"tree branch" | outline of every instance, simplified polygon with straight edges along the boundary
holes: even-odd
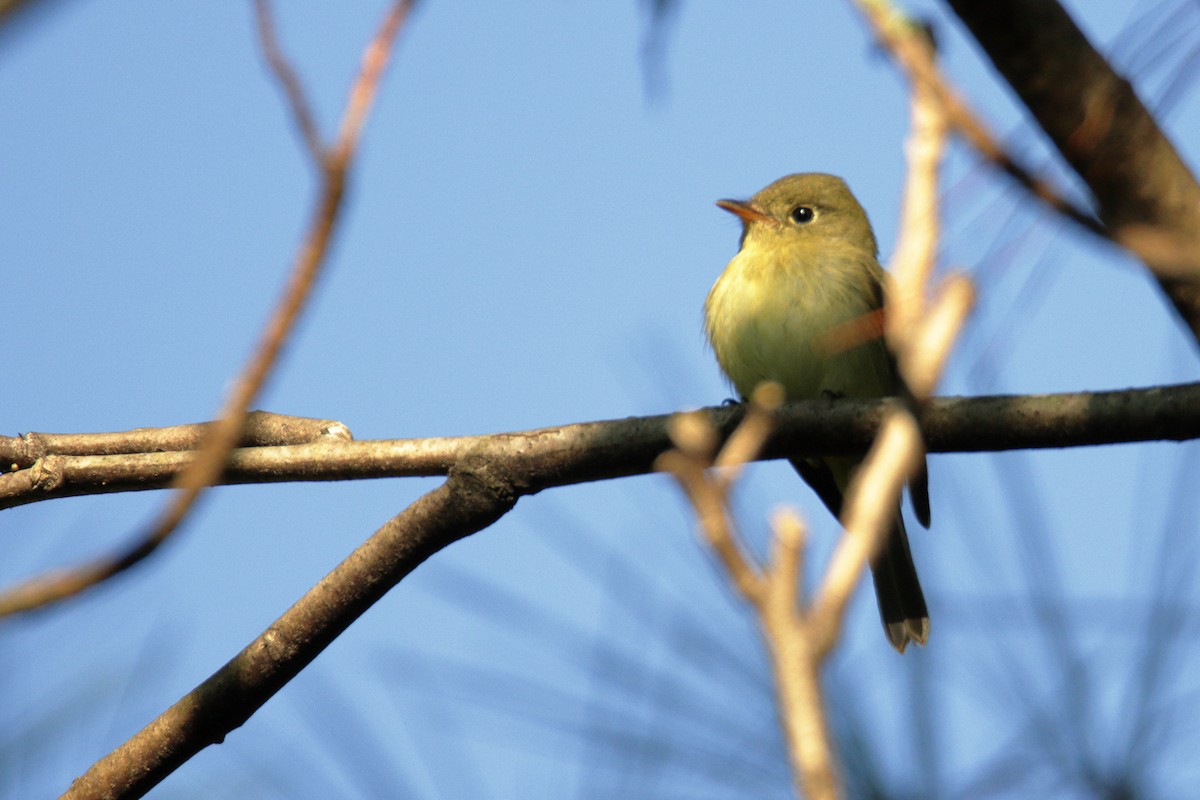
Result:
[[[1018,182],[1031,194],[1053,210],[1095,235],[1108,239],[1109,233],[1090,211],[1071,202],[1045,178],[1041,177],[1020,162],[1012,155],[944,75],[935,61],[934,54],[922,35],[914,35],[917,24],[898,11],[888,0],[853,0],[882,43],[915,86],[922,86],[933,93],[941,104],[947,123],[986,160]]]
[[[383,440],[324,440],[288,446],[248,447],[235,450],[219,483],[230,485],[446,475],[452,466],[467,454],[536,466],[530,481],[542,488],[649,473],[655,458],[671,446],[667,428],[671,415],[656,415],[477,436]],[[980,452],[1073,447],[1146,441],[1183,441],[1200,438],[1200,383],[1142,389],[1038,395],[932,399],[921,413],[920,424],[929,452]],[[156,429],[142,429],[124,434],[38,434],[56,440],[66,436],[102,437],[125,455],[45,455],[30,467],[0,476],[0,509],[62,497],[166,488],[191,457],[187,452],[124,452]],[[857,453],[868,449],[888,405],[887,401],[842,399],[791,402],[776,412],[776,427],[759,458]],[[722,438],[728,436],[742,419],[741,405],[704,408]],[[22,445],[22,437],[0,437],[0,451],[11,453]],[[111,443],[125,436],[135,437],[129,445]]]
[[[144,428],[118,433],[50,434],[31,432],[15,437],[0,437],[0,464],[7,465],[10,471],[32,466],[38,459],[51,455],[109,455],[193,450],[199,448],[213,423],[207,422],[157,428]],[[348,428],[341,422],[278,414],[262,411],[249,412],[239,443],[241,447],[281,446],[323,441],[326,437],[348,441],[353,438]]]
[[[1068,163],[1092,190],[1100,216],[1113,239],[1130,250],[1149,267],[1196,338],[1200,339],[1200,185],[1125,78],[1116,73],[1055,0],[947,0]]]
[[[171,485],[176,490],[156,516],[122,549],[84,564],[20,586],[0,601],[13,611],[36,607],[71,597],[135,565],[156,551],[181,525],[205,489],[217,482],[242,435],[249,407],[264,386],[313,291],[322,270],[343,205],[347,176],[358,136],[396,36],[411,5],[411,0],[396,0],[366,51],[362,67],[349,96],[339,137],[329,152],[321,151],[321,179],[316,205],[286,284],[254,352],[233,385],[217,420],[205,429],[202,445],[172,474]],[[315,129],[298,85],[274,43],[266,0],[258,0],[260,31],[271,63],[284,85],[311,150]],[[54,482],[54,457],[37,462],[28,476],[40,483]]]
[[[504,473],[485,461],[472,458],[452,472],[448,480],[389,521],[308,592],[232,660],[76,780],[62,797],[71,800],[141,797],[203,748],[223,741],[226,735],[246,722],[252,714],[302,670],[343,631],[421,562],[452,542],[487,527],[512,508],[522,491],[518,475]]]
[[[254,0],[257,28],[262,52],[285,96],[294,121],[308,152],[309,159],[319,167],[326,160],[326,150],[319,133],[314,114],[297,72],[283,53],[275,34],[276,27],[269,0]]]

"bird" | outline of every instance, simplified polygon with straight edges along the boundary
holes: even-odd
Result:
[[[763,381],[779,382],[787,400],[823,398],[875,398],[898,394],[903,389],[894,360],[880,336],[847,345],[835,342],[834,331],[876,315],[883,307],[883,271],[878,260],[878,246],[866,212],[842,178],[824,173],[797,173],[780,178],[746,200],[718,200],[717,205],[742,220],[739,249],[711,288],[704,305],[704,329],[720,368],[743,400]],[[928,611],[909,546],[899,502],[883,550],[870,563],[884,633],[892,646],[902,654],[910,642],[926,645],[930,630]],[[791,458],[791,464],[834,515],[840,519],[847,486],[862,463],[858,455]],[[930,515],[926,472],[923,468],[909,486],[918,522],[928,528]]]

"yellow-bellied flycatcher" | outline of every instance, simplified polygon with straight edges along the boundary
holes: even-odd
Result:
[[[743,220],[741,247],[714,285],[705,302],[705,330],[721,367],[741,396],[747,398],[761,381],[780,382],[789,400],[826,396],[872,398],[896,394],[899,384],[894,362],[880,336],[847,348],[833,344],[833,330],[879,311],[883,300],[883,272],[877,260],[877,243],[865,212],[841,177],[812,173],[789,175],[769,185],[747,201],[721,200],[718,205]],[[924,645],[931,629],[926,606],[911,555],[899,507],[883,552],[871,562],[879,609],[888,639],[901,653],[911,640]],[[791,459],[792,464],[835,516],[840,517],[844,492],[861,459],[842,456]],[[928,527],[929,509],[926,482],[922,479],[910,487],[919,520]]]

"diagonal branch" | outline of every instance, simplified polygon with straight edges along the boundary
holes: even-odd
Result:
[[[233,659],[118,748],[94,764],[61,796],[70,800],[141,797],[203,748],[219,743],[301,671],[344,630],[425,559],[456,540],[487,527],[512,508],[521,492],[519,480],[477,460],[456,469],[445,483],[390,520],[291,607]]]
[[[329,169],[343,171],[353,156],[368,113],[373,102],[379,82],[390,58],[393,43],[407,19],[415,0],[397,0],[390,8],[377,34],[364,51],[358,79],[351,88],[345,112],[343,116],[338,135],[329,153]]]
[[[284,93],[295,123],[300,132],[311,161],[319,166],[326,160],[325,147],[321,139],[312,109],[297,73],[283,53],[275,33],[276,28],[270,0],[254,0],[255,15],[262,52]]]
[[[1200,339],[1200,184],[1128,82],[1112,68],[1055,0],[949,0],[949,5],[962,20],[1064,158],[1089,187],[1096,201],[1100,217],[1114,240],[1127,248],[1149,267],[1196,338]]]
[[[401,22],[405,19],[410,2],[396,1],[367,51],[363,67],[351,92],[343,126],[343,133],[330,157],[323,159],[318,202],[283,293],[265,328],[255,352],[236,381],[218,419],[206,430],[204,444],[173,479],[171,487],[177,490],[155,520],[125,549],[70,569],[59,571],[19,587],[22,607],[36,607],[69,598],[133,566],[152,554],[183,522],[204,490],[218,480],[241,436],[250,404],[262,389],[313,290],[326,259],[332,236],[342,208],[347,173],[365,114],[378,87],[379,79]],[[268,30],[263,43],[274,45],[274,39]],[[282,64],[282,57],[275,48],[273,57]],[[301,99],[296,107],[303,110],[308,105]],[[270,18],[260,16],[260,29]],[[316,133],[307,129],[306,137]],[[260,2],[260,12],[267,7]]]
[[[711,422],[701,413],[680,414],[669,420],[669,431],[674,448],[663,453],[654,462],[655,469],[672,475],[684,491],[696,512],[702,533],[741,596],[757,609],[762,610],[771,578],[756,561],[729,515],[729,493],[743,465],[757,457],[774,427],[773,416],[783,399],[783,390],[778,384],[764,383],[754,390],[745,415],[714,458],[713,449],[716,438]]]
[[[1089,210],[1079,207],[1068,199],[1047,180],[1019,162],[1003,145],[940,70],[917,25],[902,14],[887,0],[853,0],[883,44],[915,85],[922,85],[934,94],[942,106],[946,122],[982,156],[1021,185],[1050,208],[1095,235],[1108,238],[1108,232]]]

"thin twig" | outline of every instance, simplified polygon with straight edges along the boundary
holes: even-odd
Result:
[[[194,450],[200,447],[213,423],[205,422],[154,428],[141,428],[124,432],[59,434],[30,432],[14,437],[0,437],[0,463],[12,471],[32,466],[38,459],[53,455],[72,456],[136,454]],[[348,427],[337,421],[285,415],[262,411],[249,412],[239,443],[239,447],[281,446],[310,443],[332,439],[348,441],[353,439]]]
[[[849,602],[871,559],[882,547],[893,520],[903,484],[919,465],[922,452],[920,434],[911,416],[904,411],[893,411],[886,420],[874,445],[848,489],[842,521],[844,529],[811,607],[809,615],[814,633],[814,650],[821,659],[828,654],[837,640]]]
[[[929,83],[914,80],[911,87],[910,116],[910,132],[905,144],[907,174],[901,206],[900,231],[886,278],[885,336],[892,352],[902,359],[910,352],[909,335],[920,327],[926,303],[926,293],[932,282],[940,236],[938,205],[938,178],[939,166],[945,147],[947,126],[944,105]],[[932,45],[914,29],[904,39],[912,48],[924,51],[923,62],[927,61],[936,70]],[[902,374],[907,366],[900,360]]]
[[[821,693],[820,676],[820,654],[813,649],[815,640],[811,615],[803,607],[801,585],[801,563],[806,536],[804,523],[794,511],[785,510],[775,513],[772,522],[772,554],[768,576],[767,601],[760,611],[760,628],[769,645],[769,653],[780,697],[780,710],[797,791],[811,800],[833,800],[843,793],[835,767],[836,760]]]
[[[771,527],[773,533],[770,565],[775,577],[771,587],[773,594],[771,600],[778,608],[797,609],[803,595],[801,583],[804,551],[807,541],[807,528],[803,520],[795,510],[786,507],[774,512]]]
[[[914,345],[906,363],[906,383],[915,396],[924,399],[928,399],[939,381],[950,351],[975,302],[975,291],[973,283],[963,274],[951,273],[942,282],[939,295],[927,312],[923,324],[918,328]]]
[[[388,63],[392,50],[392,45],[411,11],[413,0],[400,0],[392,5],[376,36],[366,49],[363,56],[358,79],[352,88],[336,141],[331,149],[330,161],[333,168],[343,168],[356,149],[361,132],[375,95],[377,86]]]
[[[127,569],[150,555],[179,527],[203,491],[218,480],[241,435],[249,406],[265,383],[310,296],[320,274],[341,209],[348,170],[360,130],[399,27],[411,3],[403,0],[394,4],[366,52],[363,67],[351,91],[339,139],[332,156],[322,164],[319,197],[303,243],[295,259],[288,282],[250,360],[235,383],[217,421],[209,429],[201,449],[171,484],[177,490],[154,522],[125,550],[67,570],[58,570],[33,579],[14,588],[7,596],[9,613],[36,608],[71,597]],[[292,102],[294,112],[307,108],[307,101]],[[274,58],[283,59],[276,48]],[[274,42],[273,34],[263,40]]]
[[[326,151],[319,132],[312,109],[297,73],[282,52],[275,33],[276,28],[270,0],[254,0],[257,26],[261,48],[269,66],[283,90],[294,121],[301,134],[310,159],[315,165],[324,165],[326,158]]]
[[[781,709],[797,789],[813,800],[834,800],[840,793],[828,728],[821,706],[819,679],[819,657],[813,654],[807,621],[798,601],[800,567],[805,534],[803,523],[793,512],[776,514],[770,562],[765,567],[754,562],[730,514],[729,493],[741,465],[758,457],[773,428],[773,415],[784,394],[778,384],[763,384],[753,393],[748,412],[714,460],[707,451],[688,445],[687,438],[705,442],[715,439],[715,431],[676,435],[677,447],[656,459],[656,468],[672,474],[690,499],[707,542],[723,566],[730,581],[755,612],[768,647],[779,688]],[[686,414],[687,428],[697,428],[700,418]]]
[[[893,50],[905,52],[909,61],[927,67],[925,79],[913,73],[910,83],[910,133],[906,143],[906,177],[898,239],[887,276],[885,325],[888,345],[896,357],[902,377],[915,407],[924,404],[933,388],[950,345],[930,351],[930,343],[937,341],[927,333],[932,319],[939,321],[938,334],[949,333],[942,321],[956,317],[940,310],[969,294],[942,291],[931,309],[926,296],[934,275],[939,237],[938,177],[945,146],[948,117],[945,95],[927,76],[938,75],[933,46],[923,31],[905,21],[883,0],[855,0]],[[873,557],[883,549],[905,481],[914,477],[923,468],[925,451],[918,424],[907,407],[894,407],[888,414],[871,449],[847,490],[843,512],[844,535],[839,542],[810,611],[815,656],[822,659],[835,644],[850,597]],[[912,367],[922,365],[919,381]],[[955,276],[954,286],[966,281]]]
[[[711,448],[699,446],[716,440],[715,432],[707,419],[694,414],[684,414],[672,419],[669,430],[676,449],[666,451],[655,460],[654,469],[673,475],[695,509],[701,530],[708,544],[719,559],[737,590],[752,604],[760,605],[765,589],[761,566],[753,558],[727,513],[728,485],[707,472],[713,464]],[[760,448],[770,429],[760,423],[753,424],[759,435],[758,442]],[[754,445],[743,434],[742,447]],[[727,456],[724,460],[727,468],[736,466]],[[746,453],[752,459],[757,453]]]
[[[755,388],[751,401],[747,406],[746,415],[718,453],[713,465],[719,469],[719,482],[727,489],[740,474],[742,466],[756,458],[776,426],[775,414],[784,401],[784,390],[780,384],[773,382],[764,382]]]

